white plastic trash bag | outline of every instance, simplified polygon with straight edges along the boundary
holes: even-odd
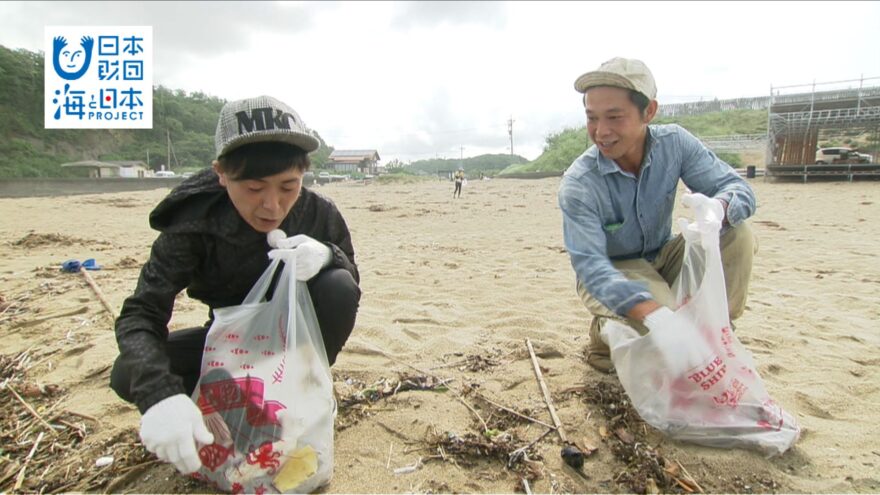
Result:
[[[675,311],[677,317],[686,318],[692,325],[679,331],[656,336],[652,331],[644,336],[622,323],[608,320],[600,333],[611,349],[611,358],[620,380],[635,409],[646,422],[675,439],[716,447],[737,447],[754,448],[769,456],[783,453],[797,441],[800,431],[795,420],[769,397],[751,355],[741,344],[731,328],[719,244],[719,224],[688,224],[683,218],[680,222],[686,243],[682,271],[675,287],[680,307]]]
[[[220,490],[235,493],[309,493],[330,481],[333,471],[333,425],[335,413],[331,375],[324,345],[307,286],[295,278],[295,250],[275,249],[268,254],[273,260],[241,305],[216,309],[213,323],[207,335],[199,382],[193,395],[215,440],[213,444],[200,446],[199,454],[203,467],[193,475]],[[273,277],[279,269],[280,273],[270,300],[265,300]]]

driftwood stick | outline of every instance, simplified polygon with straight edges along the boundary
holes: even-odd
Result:
[[[676,462],[681,469],[687,478],[686,479],[687,483],[692,483],[695,489],[696,488],[699,493],[705,493],[702,487],[697,483],[695,479],[677,459]]]
[[[484,428],[484,431],[488,431],[489,429],[487,424],[477,411],[464,400],[460,395],[456,394],[456,396],[460,402],[466,406],[479,420],[482,424]]]
[[[56,318],[75,315],[84,313],[88,311],[88,307],[82,305],[82,307],[64,310],[22,322],[17,322],[10,327],[14,329],[18,328],[22,328],[31,326]]]
[[[26,471],[28,465],[35,453],[39,444],[43,437],[44,433],[40,432],[35,441],[33,446],[25,460],[20,470],[16,479],[16,482],[12,491],[17,492],[19,491],[23,483]]]
[[[65,413],[79,417],[81,418],[89,420],[96,423],[101,423],[99,422],[101,421],[94,417],[87,414],[81,413],[74,411],[68,409],[63,412]]]
[[[26,408],[29,413],[33,416],[42,424],[47,428],[52,435],[57,436],[58,434],[53,427],[26,402],[14,389],[9,383],[5,386],[19,402]]]
[[[11,301],[13,302],[8,303],[6,307],[1,311],[0,312],[0,317],[2,317],[7,311],[16,306],[17,306],[16,301]]]
[[[117,314],[107,300],[101,290],[97,284],[85,268],[81,268],[80,272],[84,278],[90,286],[96,295],[106,311],[107,311],[111,318],[116,318]]]
[[[10,468],[11,467],[6,468],[5,474],[0,477],[0,486],[2,486],[18,472],[20,465],[19,461],[13,460],[14,466]]]
[[[544,399],[558,434],[563,443],[568,443],[568,441],[559,419],[557,415],[550,396],[549,390],[543,378],[531,341],[527,337],[526,342],[530,355],[536,377],[538,381],[544,397]]]
[[[694,489],[689,486],[689,485],[685,483],[680,479],[676,477],[672,477],[674,481],[688,493],[693,493]]]
[[[154,465],[162,463],[163,461],[154,459],[146,462],[125,468],[120,471],[121,474],[110,482],[103,491],[103,493],[116,493],[120,491],[121,486],[133,480],[142,472],[147,468]]]
[[[555,429],[556,427],[539,420],[520,413],[514,410],[493,401],[484,396],[483,394],[477,393],[477,396],[491,405],[497,408],[507,412],[521,418],[548,428]]]

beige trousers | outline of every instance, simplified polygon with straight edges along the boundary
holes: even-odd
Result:
[[[752,265],[754,255],[757,251],[757,245],[750,227],[744,222],[737,226],[729,229],[720,237],[720,245],[730,317],[731,321],[741,316],[745,308]],[[680,234],[664,245],[657,257],[651,262],[644,259],[632,259],[612,262],[613,266],[631,280],[641,281],[646,284],[655,301],[663,306],[674,307],[675,299],[671,286],[680,273],[686,243]],[[582,301],[593,316],[590,328],[590,343],[587,350],[587,360],[589,364],[604,371],[611,371],[610,353],[608,347],[600,340],[599,335],[603,321],[608,317],[624,322],[643,335],[648,331],[642,322],[618,316],[589,294],[583,284],[578,283],[577,291]]]

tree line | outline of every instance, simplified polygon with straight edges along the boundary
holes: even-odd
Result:
[[[204,94],[157,86],[153,87],[153,129],[44,129],[44,54],[23,49],[13,50],[0,46],[0,153],[0,177],[61,177],[82,175],[84,170],[59,167],[61,163],[85,160],[141,160],[154,170],[170,165],[172,170],[193,170],[209,166],[214,157],[214,136],[219,112],[226,100]],[[310,156],[314,167],[321,168],[333,150],[318,136],[322,146]],[[173,153],[169,156],[169,138]]]

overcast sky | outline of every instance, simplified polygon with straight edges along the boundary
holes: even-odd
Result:
[[[768,95],[771,87],[880,77],[880,2],[828,2],[509,2],[350,2],[0,2],[0,45],[42,51],[44,26],[152,25],[154,38],[154,83],[191,92],[198,91],[229,100],[268,93],[288,103],[335,149],[377,149],[384,162],[510,152],[507,120],[513,117],[514,152],[532,160],[541,153],[546,135],[584,124],[583,109],[572,82],[582,73],[617,55],[641,59],[654,71],[660,103]],[[880,78],[864,83],[880,87]]]

